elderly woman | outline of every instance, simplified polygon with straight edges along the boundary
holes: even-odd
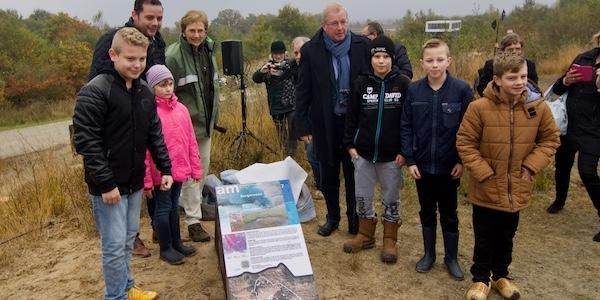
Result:
[[[199,150],[200,158],[203,164],[203,176],[200,182],[189,181],[183,184],[180,204],[184,209],[186,214],[185,221],[188,225],[189,237],[195,242],[206,242],[210,240],[210,236],[201,225],[202,213],[201,209],[204,180],[209,171],[211,140],[213,129],[217,123],[219,100],[218,87],[216,83],[217,71],[214,49],[215,42],[207,36],[208,24],[208,17],[203,11],[190,10],[180,19],[181,33],[179,40],[166,49],[166,64],[172,73],[175,83],[175,90],[180,102],[186,106],[190,113]]]
[[[580,176],[600,218],[600,180],[597,169],[600,155],[600,72],[598,68],[600,64],[600,32],[594,35],[592,41],[596,47],[593,49],[580,54],[575,58],[568,72],[556,81],[553,87],[553,92],[559,95],[569,91],[566,101],[568,120],[567,134],[561,137],[561,145],[557,151],[555,159],[556,171],[555,175],[556,189],[556,199],[548,209],[548,213],[556,213],[562,209],[566,200],[570,177],[571,168],[574,162],[575,155],[578,151],[578,168]],[[587,76],[583,70],[587,67],[591,67],[592,76]],[[600,231],[592,239],[600,243]],[[574,67],[574,63],[584,68]]]

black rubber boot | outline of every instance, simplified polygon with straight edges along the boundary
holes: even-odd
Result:
[[[443,232],[443,236],[445,252],[444,262],[447,267],[449,273],[455,280],[460,281],[464,280],[464,273],[458,263],[457,257],[458,251],[459,233]]]
[[[169,215],[165,216],[157,216],[155,222],[155,227],[158,234],[158,240],[160,247],[160,258],[170,264],[174,265],[178,265],[183,263],[184,256],[173,248],[172,240],[171,227],[169,223]]]
[[[422,231],[424,246],[425,255],[417,262],[416,267],[417,272],[426,273],[424,272],[429,272],[432,268],[436,260],[435,248],[436,234],[436,227],[423,227]]]
[[[182,243],[181,239],[179,221],[179,210],[172,210],[170,214],[170,226],[171,234],[173,242],[173,248],[184,256],[187,257],[195,255],[197,251],[195,247],[191,246],[187,246]]]
[[[564,205],[565,205],[565,201],[560,199],[557,199],[546,209],[548,213],[552,214],[556,214],[563,209]]]

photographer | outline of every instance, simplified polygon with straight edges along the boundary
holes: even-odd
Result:
[[[282,148],[285,146],[286,156],[294,156],[296,152],[297,142],[293,133],[292,128],[295,105],[295,90],[293,80],[293,73],[290,67],[290,61],[286,60],[285,55],[286,49],[283,41],[276,41],[271,44],[271,59],[252,75],[253,82],[260,83],[264,82],[267,90],[269,109],[277,130],[279,142]]]

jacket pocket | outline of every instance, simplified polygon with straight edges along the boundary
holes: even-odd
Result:
[[[461,105],[461,103],[441,103],[443,115],[443,123],[445,127],[450,128],[458,127],[460,119]]]

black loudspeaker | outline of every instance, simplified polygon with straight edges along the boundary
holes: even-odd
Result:
[[[242,42],[238,40],[228,40],[221,43],[222,52],[223,70],[224,75],[242,75],[243,71],[243,63],[242,46]]]

